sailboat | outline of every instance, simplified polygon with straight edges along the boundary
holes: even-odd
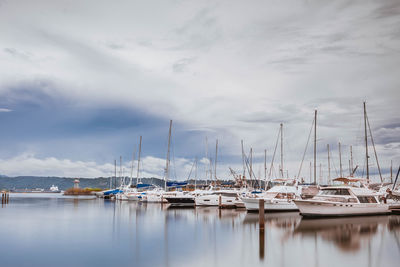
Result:
[[[170,157],[171,134],[172,128],[172,120],[170,120],[169,130],[168,141],[168,145],[166,161],[166,165],[164,179],[164,188],[162,188],[158,187],[152,190],[147,191],[145,195],[143,195],[142,200],[143,202],[154,203],[168,203],[168,201],[164,198],[169,195],[174,195],[177,193],[173,192],[167,192],[167,182],[169,177]]]
[[[284,178],[283,172],[283,125],[281,122],[278,137],[280,136],[281,144],[281,163],[280,168],[281,178],[275,179],[272,181],[275,185],[268,190],[260,194],[252,194],[249,196],[243,197],[241,198],[245,206],[246,210],[250,212],[254,212],[259,210],[259,205],[260,198],[264,203],[264,210],[269,211],[297,211],[298,209],[293,200],[296,199],[301,199],[301,193],[302,187],[298,185],[297,180],[293,179]],[[273,161],[275,156],[275,151],[274,155],[271,164],[269,177],[271,173],[273,165]],[[278,144],[278,139],[275,146],[275,150]],[[264,186],[267,187],[267,182]]]

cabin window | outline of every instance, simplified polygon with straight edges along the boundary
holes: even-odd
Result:
[[[323,189],[325,190],[321,190],[320,195],[350,195],[350,191],[349,193],[348,189]]]
[[[375,198],[376,197],[370,196],[358,196],[357,198],[359,199],[360,203],[377,203],[377,202]]]

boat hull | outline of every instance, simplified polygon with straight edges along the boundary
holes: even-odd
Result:
[[[389,207],[387,204],[373,203],[346,203],[325,201],[305,200],[294,200],[295,204],[296,204],[300,211],[300,215],[304,217],[330,217],[351,216],[366,215],[370,215],[389,214]]]
[[[176,197],[170,196],[172,197],[165,197],[165,198],[171,206],[178,206],[176,207],[182,206],[186,207],[190,206],[194,207],[195,205],[195,198],[193,197]]]
[[[221,204],[218,195],[204,195],[195,198],[195,202],[196,206],[219,206],[225,208],[232,208],[243,207],[243,201],[234,197],[221,196]]]
[[[266,199],[264,201],[264,210],[267,211],[297,211],[299,210],[295,203],[291,200],[290,201],[286,200]],[[258,212],[259,210],[259,202],[260,198],[245,198],[241,199],[243,200],[246,210],[250,212]]]

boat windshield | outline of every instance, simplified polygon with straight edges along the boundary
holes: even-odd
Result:
[[[319,194],[320,195],[350,195],[350,193],[348,189],[322,189]]]
[[[357,197],[361,204],[362,203],[377,203],[377,202],[375,198],[376,197],[370,196],[357,196]]]

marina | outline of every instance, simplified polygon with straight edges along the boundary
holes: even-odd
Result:
[[[36,194],[23,194],[11,195],[9,204],[1,209],[0,232],[0,257],[4,266],[24,266],[27,260],[17,255],[29,255],[29,266],[53,266],[56,261],[58,266],[109,266],[115,263],[131,266],[220,266],[339,266],[397,266],[400,259],[400,215],[351,217],[309,220],[302,218],[298,212],[264,212],[264,228],[260,228],[258,214],[248,213],[243,209],[220,209],[216,207],[198,207],[191,209],[176,209],[164,204],[104,200],[99,198],[90,201],[65,198],[56,194]]]
[[[400,74],[400,0],[269,1],[195,0],[110,1],[98,0],[72,1],[26,0],[0,1],[0,216],[0,267],[262,267],[400,267]]]

